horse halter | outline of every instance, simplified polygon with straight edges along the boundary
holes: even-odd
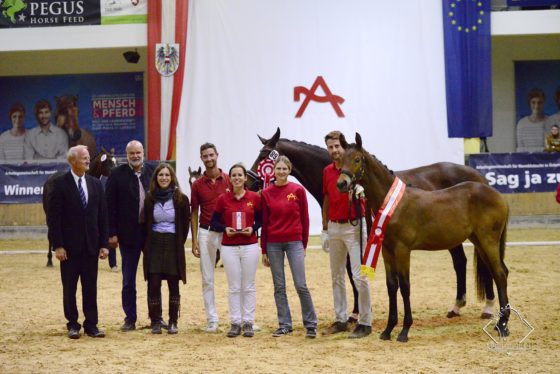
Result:
[[[357,173],[354,174],[347,170],[341,170],[341,174],[343,174],[350,178],[351,182],[351,186],[356,184],[356,182],[362,178],[364,174],[364,163],[365,159],[362,155],[361,160],[361,164],[360,168]]]

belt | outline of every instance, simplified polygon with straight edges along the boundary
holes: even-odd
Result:
[[[211,231],[217,232],[219,232],[210,226],[212,225],[201,224],[198,226],[203,229]]]
[[[339,220],[330,220],[328,221],[336,223],[340,224],[344,224],[349,223],[352,221],[348,219],[341,219]]]

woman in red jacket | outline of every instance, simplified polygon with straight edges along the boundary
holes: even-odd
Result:
[[[261,204],[260,197],[257,193],[246,190],[244,186],[247,179],[246,168],[240,164],[234,164],[229,171],[229,177],[232,187],[232,191],[227,191],[218,198],[212,218],[211,227],[223,232],[221,257],[225,268],[229,291],[228,296],[231,325],[231,329],[227,334],[228,338],[238,336],[243,332],[243,337],[252,337],[254,333],[253,326],[256,301],[256,292],[255,279],[259,256],[256,232],[261,227]]]
[[[302,311],[303,323],[306,329],[306,338],[316,338],[317,319],[310,293],[306,284],[304,259],[309,233],[309,220],[306,193],[303,186],[287,181],[292,168],[290,160],[285,156],[279,156],[275,163],[275,183],[263,191],[262,196],[263,224],[261,243],[263,255],[263,264],[271,268],[274,287],[274,293],[279,323],[279,328],[272,334],[273,338],[292,333],[292,319],[286,293],[286,283],[284,271],[284,256],[288,258],[294,284],[299,297]]]

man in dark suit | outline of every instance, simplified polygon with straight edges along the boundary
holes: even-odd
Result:
[[[67,153],[67,160],[71,167],[69,172],[55,179],[47,216],[49,235],[52,240],[56,258],[60,261],[61,276],[63,288],[63,301],[64,313],[67,320],[68,337],[72,339],[79,339],[81,326],[78,322],[78,311],[76,303],[76,294],[78,278],[81,282],[83,299],[83,310],[85,317],[83,325],[85,333],[91,337],[104,337],[105,333],[98,329],[97,286],[98,258],[104,259],[108,256],[107,243],[108,239],[106,203],[103,189],[99,180],[85,174],[90,164],[90,157],[86,146],[79,145],[69,149]]]
[[[109,235],[109,245],[114,248],[119,246],[122,259],[122,273],[123,277],[122,298],[122,305],[125,315],[125,319],[120,331],[134,331],[137,318],[136,295],[136,277],[140,254],[144,245],[146,234],[143,225],[143,213],[144,199],[154,170],[152,166],[144,163],[144,151],[143,146],[139,141],[133,140],[127,144],[126,149],[128,163],[113,169],[106,185],[106,193],[108,209]]]

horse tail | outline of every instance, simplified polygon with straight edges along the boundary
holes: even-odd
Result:
[[[477,297],[479,301],[483,301],[486,296],[486,286],[492,286],[493,278],[489,268],[480,257],[475,247],[474,256],[474,260],[476,272],[476,281]],[[507,230],[507,226],[509,218],[509,210],[506,215],[504,225],[500,236],[499,247],[499,263],[503,268],[507,277],[508,270],[504,262],[506,244]]]
[[[474,261],[476,272],[476,277],[475,275],[476,283],[476,292],[478,301],[483,301],[486,296],[485,289],[486,291],[486,286],[488,282],[492,282],[492,275],[489,269],[483,261],[475,248],[474,255]]]

